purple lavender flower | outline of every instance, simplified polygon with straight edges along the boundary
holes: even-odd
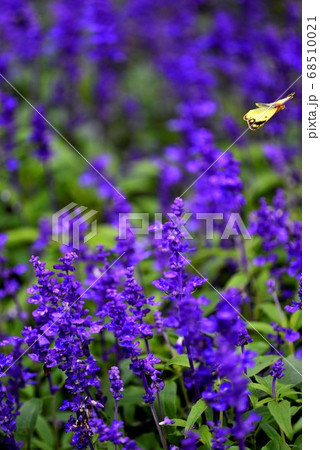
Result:
[[[19,413],[16,409],[16,405],[15,398],[6,387],[0,381],[0,399],[1,405],[0,424],[0,428],[4,436],[0,438],[0,443],[6,446],[5,448],[19,449],[23,443],[18,443],[15,441],[14,434],[16,430],[16,417]],[[12,363],[12,358],[4,357],[6,356],[0,353],[0,368],[1,372],[3,371],[5,366]]]
[[[195,374],[193,360],[198,345],[200,348],[205,337],[200,334],[199,330],[202,317],[202,312],[201,305],[208,301],[203,298],[196,299],[192,294],[195,289],[206,281],[198,277],[189,277],[185,270],[188,261],[185,255],[190,249],[187,242],[184,238],[182,228],[183,222],[183,208],[184,204],[182,199],[176,198],[171,208],[169,216],[171,220],[162,226],[163,235],[161,241],[155,240],[155,244],[158,250],[168,254],[168,260],[169,270],[163,272],[164,277],[153,282],[154,286],[166,293],[164,299],[170,299],[170,313],[164,321],[164,326],[174,328],[184,339],[184,344],[186,348],[190,364],[191,374],[197,398],[201,398],[199,388],[195,380]]]
[[[268,333],[267,337],[274,345],[269,349],[269,354],[284,354],[282,347],[286,340],[288,343],[298,341],[300,337],[300,333],[289,328],[283,327],[275,322],[271,322],[271,326],[273,327],[275,334]]]
[[[199,440],[199,435],[196,433],[192,431],[188,430],[186,433],[186,438],[182,439],[181,444],[181,449],[184,450],[196,450],[197,446],[198,438]]]
[[[239,448],[244,449],[244,441],[245,437],[252,429],[252,423],[258,418],[252,413],[249,414],[248,418],[244,419],[242,415],[248,408],[248,390],[247,388],[248,380],[244,375],[245,370],[254,365],[253,359],[256,354],[249,350],[243,350],[241,354],[236,352],[236,347],[239,343],[239,337],[243,335],[247,341],[247,333],[244,332],[244,324],[239,317],[239,311],[241,307],[242,300],[240,292],[236,289],[230,289],[223,295],[223,299],[218,304],[214,315],[209,317],[205,324],[206,328],[211,332],[216,332],[215,342],[216,346],[208,347],[204,352],[204,356],[208,367],[216,374],[217,380],[226,380],[216,385],[213,384],[213,380],[210,380],[206,389],[203,394],[203,397],[214,410],[223,411],[233,408],[235,415],[235,425],[229,430],[238,440],[239,444]]]
[[[123,385],[123,381],[121,380],[119,367],[114,366],[109,370],[110,390],[110,391],[115,400],[118,401],[123,397],[123,389],[124,391]]]
[[[91,335],[100,331],[103,327],[100,321],[93,321],[84,306],[84,301],[79,294],[81,284],[75,280],[74,274],[75,269],[74,262],[77,257],[76,253],[68,253],[63,257],[59,259],[59,263],[53,267],[56,271],[50,271],[45,268],[45,263],[40,262],[38,257],[33,257],[31,260],[38,278],[38,285],[34,285],[28,291],[31,295],[27,301],[38,306],[33,312],[33,316],[36,322],[36,327],[25,327],[22,334],[26,343],[33,348],[29,356],[34,361],[43,363],[45,371],[48,377],[50,389],[53,396],[56,389],[51,383],[50,372],[53,367],[57,367],[66,374],[65,387],[72,396],[71,400],[65,400],[61,406],[63,410],[69,409],[76,414],[76,418],[72,415],[66,425],[66,430],[75,432],[71,443],[78,449],[86,448],[89,444],[93,433],[90,424],[90,419],[85,410],[94,408],[93,418],[97,418],[99,408],[103,408],[103,398],[97,373],[99,369],[96,362],[89,349],[89,345],[92,339]],[[90,393],[90,387],[94,388],[95,398]]]
[[[191,137],[195,142],[192,144],[196,150],[199,163],[197,170],[201,174],[216,161],[216,162],[198,181],[195,185],[195,197],[188,203],[188,208],[193,211],[199,211],[208,213],[213,212],[223,213],[224,223],[216,221],[214,224],[215,229],[221,233],[229,219],[231,213],[239,213],[245,202],[242,192],[242,182],[240,178],[240,173],[239,162],[235,160],[232,154],[227,153],[221,158],[222,153],[214,146],[210,135],[203,140],[201,133],[205,130],[199,130]]]
[[[82,75],[80,64],[84,42],[84,33],[82,20],[84,12],[84,4],[80,4],[75,0],[70,0],[67,5],[63,0],[57,0],[49,5],[53,18],[52,26],[48,34],[48,40],[46,48],[46,52],[50,54],[54,61],[54,66],[57,72],[57,79],[52,90],[52,102],[64,106],[67,111],[68,116],[68,121],[67,126],[72,130],[77,123],[81,120],[81,114],[79,110],[80,99],[79,92],[77,88]],[[73,21],[73,12],[77,9],[77,20]]]
[[[16,418],[19,414],[19,409],[22,403],[20,397],[20,390],[28,384],[34,384],[33,378],[36,374],[30,372],[29,367],[23,367],[21,357],[24,351],[23,346],[23,339],[16,337],[10,337],[0,340],[0,347],[12,346],[13,350],[7,355],[0,353],[0,400],[1,406],[0,411],[0,428],[4,434],[4,437],[0,436],[0,441],[6,448],[19,449],[22,444],[16,442],[14,435],[16,428]]]
[[[92,165],[97,169],[98,173],[91,168],[90,168],[83,172],[79,179],[80,185],[87,187],[94,187],[99,197],[104,201],[104,205],[108,204],[108,208],[104,212],[104,217],[107,222],[118,226],[119,218],[119,213],[127,213],[131,211],[131,207],[126,199],[119,195],[119,193],[104,180],[99,174],[100,173],[107,178],[110,179],[109,171],[108,168],[111,163],[110,156],[104,155],[100,155],[93,160]]]
[[[163,420],[164,421],[162,421],[158,424],[163,425],[172,425],[176,422],[175,421],[166,416],[165,416]]]
[[[32,123],[32,133],[30,137],[30,141],[33,145],[32,149],[36,157],[45,164],[52,156],[52,152],[50,144],[50,140],[46,122],[41,116],[45,116],[45,112],[43,106],[38,106],[37,109],[39,113],[35,111],[33,116]]]
[[[14,152],[16,144],[16,111],[18,103],[16,99],[2,92],[0,94],[1,113],[0,114],[0,128],[4,136],[3,140],[4,144],[3,144],[5,163],[6,167],[9,172],[14,173],[18,171],[19,165],[19,161],[15,155]]]
[[[38,225],[38,235],[35,241],[33,242],[32,247],[32,251],[39,256],[45,249],[52,237],[52,228],[51,221],[48,217],[44,217],[39,220]]]
[[[253,340],[249,334],[245,326],[243,328],[239,330],[238,340],[237,345],[243,347],[246,345],[247,345],[252,342],[253,342]]]
[[[4,43],[3,47],[5,54],[13,65],[19,58],[19,61],[30,63],[40,52],[42,39],[40,25],[33,6],[31,3],[19,0],[2,0],[0,8],[0,21],[1,37]]]
[[[104,121],[109,117],[111,104],[115,101],[117,94],[117,83],[119,76],[119,66],[126,59],[123,40],[124,28],[121,22],[120,14],[116,12],[115,4],[112,1],[94,0],[85,5],[83,24],[86,35],[86,43],[85,50],[91,60],[93,60],[95,71],[93,75],[93,100],[96,107],[96,114]]]
[[[284,375],[284,371],[285,367],[283,362],[280,358],[279,360],[275,362],[270,371],[270,375],[275,378],[279,379],[283,377]]]
[[[164,387],[164,383],[160,377],[161,372],[155,368],[155,364],[159,363],[161,360],[153,355],[149,348],[148,339],[152,337],[152,326],[147,324],[144,319],[150,310],[147,306],[154,304],[153,297],[147,298],[144,296],[142,288],[137,283],[133,274],[133,267],[129,267],[126,272],[125,289],[120,294],[115,290],[111,291],[107,301],[98,313],[99,317],[107,317],[111,320],[107,325],[107,329],[112,332],[116,340],[116,352],[121,351],[121,356],[131,360],[130,368],[134,374],[141,378],[144,386],[145,392],[143,396],[144,401],[149,404],[162,441],[165,444],[164,438],[158,420],[154,405],[154,400],[158,398],[159,409],[161,409],[159,393]],[[139,338],[144,340],[147,352],[147,356],[141,359],[142,347],[141,349]]]
[[[7,234],[0,234],[0,301],[8,298],[12,299],[14,303],[14,307],[8,311],[7,316],[2,317],[8,319],[6,320],[11,320],[17,317],[22,321],[25,321],[27,317],[27,312],[22,311],[18,296],[19,289],[21,288],[22,282],[22,278],[23,274],[27,271],[27,265],[21,263],[11,267],[8,266],[8,259],[4,256],[5,248],[5,244],[7,240]]]
[[[113,420],[110,426],[98,427],[101,428],[100,433],[100,441],[103,442],[107,441],[112,442],[115,446],[122,445],[123,450],[139,450],[139,448],[134,441],[130,440],[128,437],[124,437],[122,433],[121,428],[123,428],[123,422],[115,420]]]
[[[145,316],[150,312],[150,307],[147,305],[153,305],[156,303],[153,301],[154,297],[146,298],[143,293],[143,289],[136,281],[134,274],[134,267],[128,267],[126,274],[125,288],[122,293],[122,297],[130,306],[129,310],[135,317],[136,322],[140,324],[140,330],[139,337],[146,339],[150,339],[153,335],[152,326],[148,324],[144,321]]]
[[[292,300],[291,304],[284,307],[285,310],[291,313],[293,313],[299,310],[302,310],[302,274],[300,277],[298,294],[300,301],[298,301]]]
[[[273,377],[272,386],[273,397],[276,401],[276,392],[275,388],[276,384],[276,379],[281,379],[284,375],[285,366],[282,360],[280,358],[279,360],[275,362],[270,371],[270,375]]]
[[[277,280],[281,288],[283,284],[283,276],[286,272],[290,277],[300,277],[302,260],[301,243],[302,236],[301,231],[301,223],[290,219],[285,200],[283,191],[278,190],[273,200],[273,204],[269,206],[263,197],[260,201],[260,209],[251,214],[250,234],[261,236],[263,254],[259,255],[254,262],[257,265],[271,264],[271,275]],[[279,267],[279,256],[278,251],[284,248],[286,257],[286,262]],[[283,288],[283,297],[286,292]]]
[[[274,170],[287,177],[289,177],[294,183],[296,176],[297,170],[294,166],[294,161],[298,155],[299,155],[300,151],[298,146],[282,146],[275,144],[271,143],[263,146],[264,152],[271,164]]]
[[[229,448],[229,445],[226,444],[227,440],[227,437],[230,432],[231,431],[227,428],[222,427],[220,423],[219,422],[216,426],[214,423],[208,422],[208,425],[210,425],[211,432],[213,433],[213,439],[211,440],[212,446],[211,448],[215,450],[225,450]]]

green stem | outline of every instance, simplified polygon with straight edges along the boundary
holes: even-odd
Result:
[[[176,354],[172,346],[168,337],[168,336],[164,330],[162,333],[162,334],[165,341],[168,347],[172,357],[175,357],[176,355]]]
[[[289,340],[287,343],[289,348],[290,354],[293,355],[294,355],[295,351],[294,349],[294,345],[293,342],[289,342]]]
[[[273,299],[276,307],[278,311],[281,322],[283,322],[284,318],[285,318],[280,303],[277,293],[275,291],[273,292],[272,293]]]
[[[151,411],[157,428],[162,445],[164,450],[168,450],[168,446],[167,445],[166,440],[159,424],[159,422],[155,409],[154,404],[150,404]]]
[[[185,402],[187,408],[189,408],[189,400],[187,391],[183,381],[182,372],[180,371],[179,381],[180,383],[181,388]]]
[[[47,374],[50,389],[51,397],[52,420],[53,424],[54,438],[55,447],[53,447],[57,450],[59,449],[59,444],[58,429],[57,425],[56,408],[56,402],[55,393],[53,389],[52,379],[51,377],[51,373],[49,370],[48,375]]]
[[[114,420],[117,421],[118,419],[118,402],[119,401],[115,400],[115,407]],[[118,447],[116,443],[114,446],[114,450],[117,450]]]
[[[155,424],[157,428],[162,446],[164,450],[168,450],[166,439],[159,424],[159,420],[153,403],[149,403],[150,407]],[[149,388],[145,373],[142,374],[142,379],[146,394],[148,394],[149,390]]]

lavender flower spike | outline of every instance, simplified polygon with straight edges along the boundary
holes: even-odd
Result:
[[[119,367],[113,366],[109,371],[109,378],[111,386],[110,387],[110,391],[112,394],[115,400],[118,401],[123,397],[123,389],[124,391],[123,385],[123,381],[121,380]]]
[[[276,383],[276,379],[279,379],[283,377],[285,368],[283,361],[280,358],[279,360],[275,362],[270,371],[270,375],[273,377],[272,388],[273,397],[276,401],[276,392],[275,387]]]

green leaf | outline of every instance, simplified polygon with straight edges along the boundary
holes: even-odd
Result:
[[[192,428],[192,427],[196,422],[203,412],[207,409],[207,405],[203,399],[201,398],[195,403],[191,409],[187,419],[187,422],[185,428],[186,431]]]
[[[293,428],[294,434],[302,430],[302,417],[300,417],[298,421],[293,425]]]
[[[289,324],[290,328],[291,328],[296,331],[297,330],[301,329],[302,325],[302,312],[303,311],[299,310],[292,314],[291,315]]]
[[[266,423],[261,423],[260,426],[261,428],[266,434],[270,439],[279,440],[281,439],[281,436],[279,434],[270,424]]]
[[[249,391],[252,387],[253,388],[257,390],[260,390],[266,393],[271,396],[272,395],[272,391],[271,388],[268,387],[258,383],[249,383],[248,385]]]
[[[25,227],[22,227],[11,230],[7,232],[8,240],[7,245],[10,246],[16,246],[21,245],[28,244],[34,241],[37,237],[38,233],[37,228]]]
[[[271,325],[267,323],[258,321],[250,321],[247,326],[248,330],[251,330],[256,331],[263,334],[268,334],[273,332],[273,329]]]
[[[132,385],[134,386],[129,386],[125,389],[123,398],[120,400],[119,405],[123,405],[124,406],[130,404],[138,404],[142,402],[143,401],[142,396],[145,392],[143,388],[139,386],[136,386]]]
[[[256,409],[273,400],[272,399],[271,397],[267,397],[263,399],[258,401],[254,406],[254,409]]]
[[[31,448],[35,450],[52,450],[53,447],[54,449],[53,445],[50,444],[44,441],[40,440],[36,438],[33,438],[32,441]]]
[[[291,406],[289,401],[285,400],[278,403],[278,402],[273,401],[268,404],[269,410],[275,420],[279,426],[284,432],[289,439],[292,439],[293,431],[291,421],[291,410],[290,412]]]
[[[193,263],[195,264],[199,264],[202,260],[206,260],[211,259],[211,260],[218,259],[222,260],[222,262],[227,258],[236,258],[237,256],[237,251],[234,249],[221,249],[220,247],[216,246],[215,247],[207,248],[200,248],[194,256],[193,259]]]
[[[283,395],[283,396],[287,394],[287,393],[292,391],[292,388],[294,386],[287,384],[289,385],[277,383],[277,393]],[[296,393],[296,391],[294,391],[292,392]]]
[[[177,365],[190,368],[189,360],[187,355],[178,355],[173,357],[166,363],[165,367],[168,366],[173,365]]]
[[[302,450],[302,435],[301,435],[296,438],[298,439],[296,439],[293,447],[292,450]]]
[[[207,445],[209,448],[210,450],[212,443],[211,445],[212,435],[207,425],[202,425],[199,430],[200,438],[201,442]]]
[[[300,406],[291,406],[291,416],[294,416],[302,407]]]
[[[170,425],[167,426],[174,426],[181,427],[185,428],[186,424],[186,420],[182,419],[175,418],[171,419],[174,420],[174,424]]]
[[[37,418],[35,429],[40,438],[52,447],[54,446],[54,436],[50,426],[49,425],[45,418],[40,415]]]
[[[70,443],[70,442],[72,438],[71,433],[63,433],[61,437],[61,449],[64,450],[69,450],[73,449],[73,448]]]
[[[282,317],[281,317],[277,308],[274,303],[264,302],[266,303],[261,303],[260,307],[264,313],[268,316],[270,320],[276,322],[276,323],[281,322],[282,322]],[[282,325],[285,326],[285,324]]]
[[[269,441],[269,443],[265,446],[260,450],[290,450],[290,447],[286,443],[279,439],[275,439],[271,441]]]
[[[253,376],[257,374],[261,371],[275,362],[279,359],[279,356],[275,355],[262,355],[264,356],[259,356],[255,358],[255,362],[256,364],[253,368],[249,369],[248,370],[248,375],[249,377]]]
[[[34,398],[25,402],[22,406],[20,410],[20,414],[17,418],[17,428],[16,437],[18,441],[21,440],[29,443],[35,427],[37,420],[38,415],[41,413],[42,407],[42,400],[38,398]]]
[[[273,379],[270,375],[263,377],[261,377],[257,375],[255,375],[255,378],[257,382],[261,385],[265,386],[270,389],[270,392],[272,392],[272,385]]]
[[[162,448],[158,442],[158,440],[155,435],[154,433],[150,432],[149,433],[145,433],[135,438],[135,440],[139,447],[140,448],[147,450],[161,450]],[[109,447],[107,447],[107,450],[114,450],[114,446],[113,444]]]
[[[245,287],[248,283],[248,275],[240,272],[241,273],[237,273],[230,278],[226,286],[227,287],[233,287],[241,289],[244,289]]]
[[[281,379],[280,383],[283,384],[291,384],[292,386],[296,386],[302,382],[302,375],[301,377],[302,369],[302,363],[301,359],[296,358],[294,355],[290,355],[283,361],[285,365],[284,377]]]
[[[248,192],[246,201],[252,202],[267,194],[272,191],[277,187],[282,186],[283,180],[279,176],[273,172],[261,172],[256,180],[252,180],[252,184],[251,188]]]
[[[177,413],[177,387],[176,382],[172,381],[166,383],[164,388],[160,393],[160,398],[164,413],[165,416],[171,417],[175,417]]]
[[[227,450],[239,450],[239,446],[232,446]],[[247,447],[245,447],[245,450],[252,450]]]
[[[122,359],[119,364],[121,371],[121,377],[123,381],[124,385],[129,385],[131,380],[135,378],[135,376],[131,370],[129,368],[130,363],[131,365],[131,361],[128,359]]]
[[[118,233],[117,229],[109,225],[98,225],[96,234],[88,241],[88,246],[89,244],[91,248],[94,248],[99,244],[103,243],[106,248],[112,248],[114,244],[114,240]]]

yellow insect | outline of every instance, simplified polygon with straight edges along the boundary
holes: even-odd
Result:
[[[285,108],[285,103],[292,99],[295,93],[291,93],[287,97],[278,100],[272,103],[256,103],[257,108],[250,110],[245,114],[243,118],[247,123],[250,130],[254,131],[261,127],[277,113]]]

